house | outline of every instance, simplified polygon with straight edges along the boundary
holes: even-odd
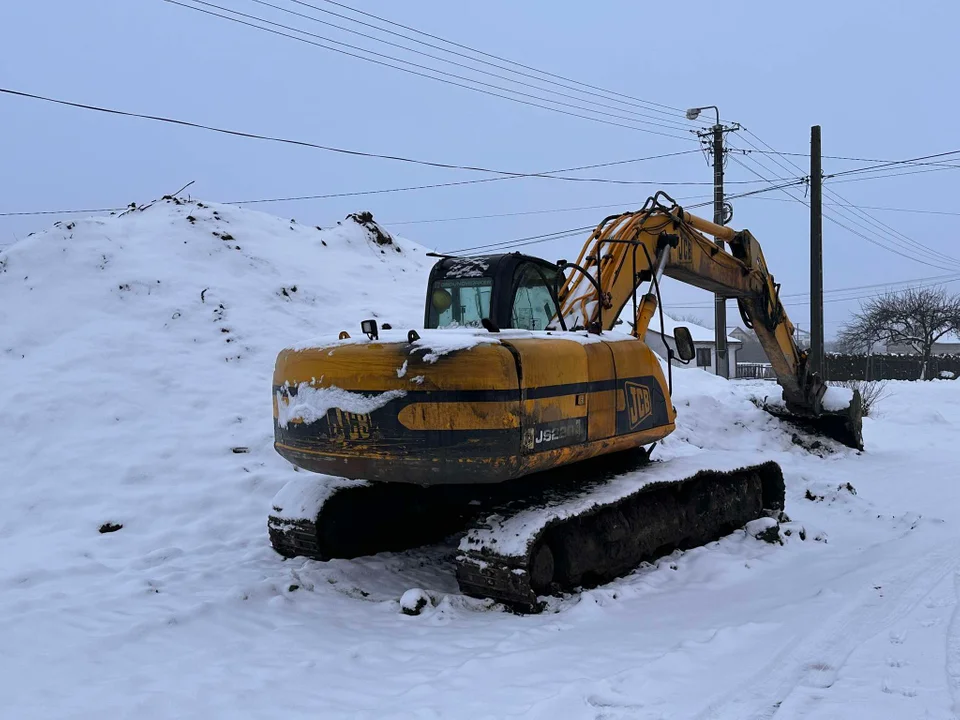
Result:
[[[645,336],[645,341],[660,357],[667,358],[667,353],[664,342],[675,351],[676,347],[674,333],[676,327],[683,326],[688,327],[696,349],[696,356],[689,364],[712,373],[716,372],[714,363],[716,357],[714,331],[689,322],[681,322],[676,320],[663,313],[663,337],[661,337],[661,325],[658,313],[652,319]],[[738,338],[727,336],[728,348],[727,359],[730,379],[736,377],[737,354],[742,344]],[[673,364],[682,365],[677,358]]]
[[[737,357],[738,362],[745,363],[769,363],[767,355],[754,332],[738,327],[729,332],[731,336],[739,340],[741,344]]]

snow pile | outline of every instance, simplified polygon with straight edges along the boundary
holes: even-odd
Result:
[[[405,614],[410,615],[419,615],[424,608],[430,606],[430,597],[424,590],[417,588],[408,589],[401,597],[400,602],[401,611]]]
[[[825,412],[840,412],[849,408],[853,400],[853,390],[850,388],[835,386],[828,386],[822,398],[822,406]]]
[[[8,558],[3,573],[30,575],[37,557],[56,556],[62,570],[97,563],[102,551],[127,555],[169,545],[188,551],[209,542],[209,525],[223,527],[217,511],[230,514],[230,529],[219,540],[245,544],[261,540],[265,506],[294,471],[273,452],[270,391],[275,354],[295,337],[357,329],[367,316],[413,326],[420,320],[426,275],[432,263],[420,246],[351,219],[325,230],[229,206],[166,199],[141,210],[59,225],[23,240],[0,254],[0,432],[7,442],[0,458],[0,498]],[[107,517],[125,526],[108,539],[90,535]],[[28,529],[47,527],[40,540]]]

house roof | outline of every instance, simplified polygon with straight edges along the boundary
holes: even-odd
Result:
[[[666,335],[673,338],[675,328],[679,326],[684,326],[688,328],[694,342],[713,342],[715,338],[714,334],[714,330],[689,322],[676,320],[664,312],[663,317],[664,324],[663,328]],[[648,331],[656,334],[660,332],[660,320],[658,311],[654,316],[649,325]],[[742,341],[735,337],[727,336],[728,343],[742,344]]]

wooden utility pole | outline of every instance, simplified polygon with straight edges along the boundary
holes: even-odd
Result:
[[[812,371],[823,375],[824,369],[823,292],[822,243],[822,179],[821,156],[821,126],[811,126],[810,178],[811,192],[810,212],[810,293],[811,297],[810,314],[810,339],[809,366]]]

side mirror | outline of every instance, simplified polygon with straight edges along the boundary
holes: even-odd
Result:
[[[678,356],[683,362],[687,362],[693,359],[697,355],[692,337],[688,328],[684,326],[679,326],[674,328],[674,337]]]
[[[370,340],[377,340],[379,336],[377,323],[376,320],[370,319],[361,321],[361,329],[363,333],[367,335]]]

